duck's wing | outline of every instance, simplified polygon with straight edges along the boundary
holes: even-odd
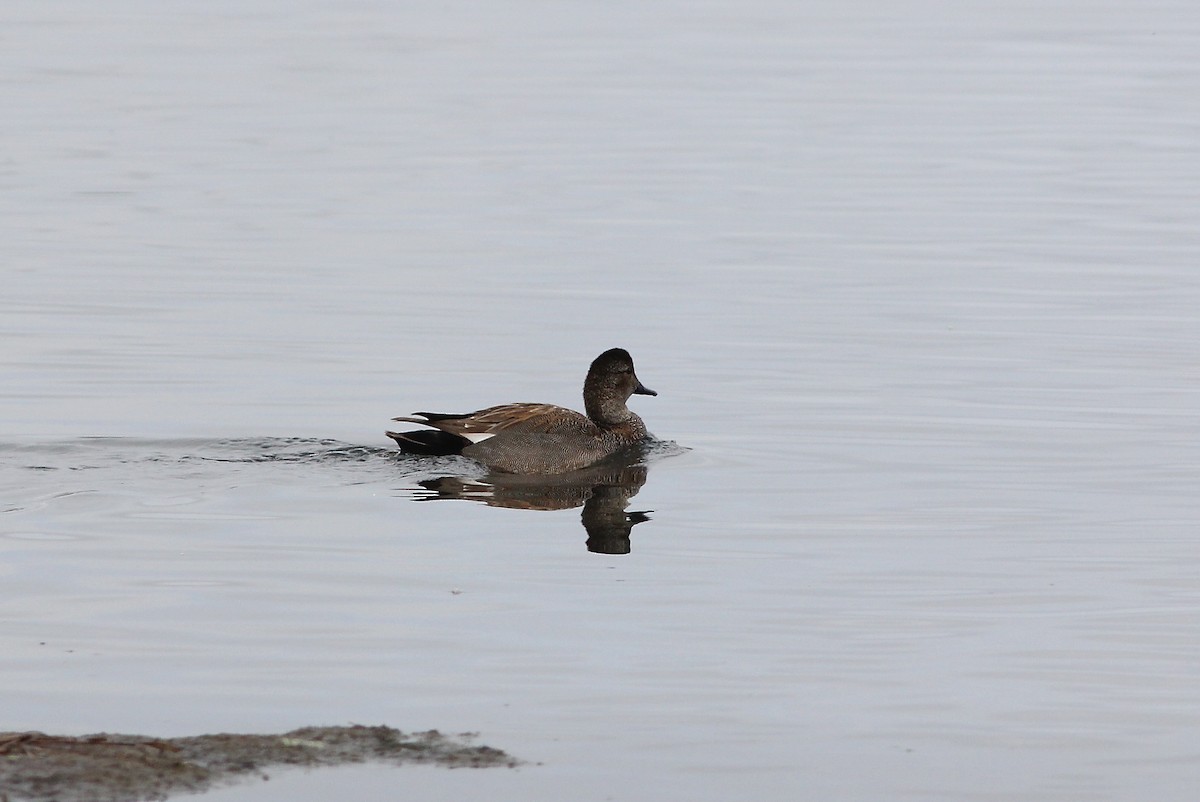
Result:
[[[495,406],[469,413],[457,414],[418,412],[411,416],[394,418],[393,420],[424,424],[439,430],[462,437],[473,442],[484,440],[502,432],[523,433],[552,433],[566,430],[589,431],[596,425],[584,415],[557,405],[533,403],[514,403]]]

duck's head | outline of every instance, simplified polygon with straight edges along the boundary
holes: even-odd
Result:
[[[617,419],[628,415],[625,405],[630,396],[634,394],[656,396],[656,392],[643,385],[636,375],[632,358],[624,348],[613,348],[599,355],[590,366],[584,386],[585,407],[590,417],[598,421]]]

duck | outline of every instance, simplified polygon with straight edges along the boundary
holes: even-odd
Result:
[[[658,396],[638,380],[629,351],[613,347],[595,358],[588,369],[583,388],[585,414],[564,407],[545,403],[508,403],[465,413],[417,412],[391,420],[424,425],[431,428],[404,432],[386,431],[403,453],[417,455],[461,455],[481,463],[493,472],[517,474],[556,474],[579,470],[653,438],[640,417],[626,406],[632,395]]]

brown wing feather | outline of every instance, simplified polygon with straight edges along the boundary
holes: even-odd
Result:
[[[495,406],[462,415],[445,415],[438,413],[416,413],[419,417],[398,417],[393,420],[424,424],[443,431],[458,435],[483,434],[495,434],[503,431],[533,433],[549,433],[565,431],[590,432],[596,425],[582,414],[557,405],[533,403],[513,403]]]

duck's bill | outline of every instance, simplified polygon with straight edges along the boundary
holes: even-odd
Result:
[[[634,389],[633,394],[653,396],[657,396],[657,392],[644,386],[639,380],[638,386]]]

